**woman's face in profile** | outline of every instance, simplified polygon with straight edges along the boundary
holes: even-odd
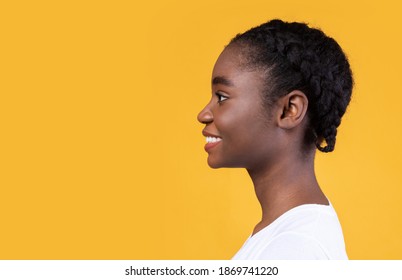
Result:
[[[268,114],[265,110],[261,93],[263,88],[262,72],[258,71],[248,71],[241,68],[242,57],[236,47],[230,46],[220,54],[213,70],[212,79],[212,96],[210,101],[198,115],[198,120],[206,125],[202,134],[208,138],[205,148],[208,154],[208,163],[211,168],[234,167],[255,168],[265,164],[275,150],[275,129],[274,122],[268,118]]]

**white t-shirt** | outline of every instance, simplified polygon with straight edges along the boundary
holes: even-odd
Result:
[[[243,246],[232,259],[235,260],[256,260],[260,259],[283,260],[343,260],[348,259],[345,248],[344,240],[341,227],[336,213],[332,205],[305,204],[296,207],[286,212],[269,225],[247,239]]]

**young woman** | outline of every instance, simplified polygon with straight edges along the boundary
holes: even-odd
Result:
[[[208,154],[208,163],[211,168],[232,167],[246,168],[253,182],[256,194],[262,208],[262,219],[255,227],[253,232],[233,259],[347,259],[342,231],[336,213],[317,182],[314,169],[315,148],[322,152],[331,152],[334,148],[338,126],[350,100],[353,83],[352,74],[347,58],[336,41],[317,29],[311,28],[302,23],[289,23],[278,20],[272,20],[235,37],[223,51],[216,62],[212,76],[212,99],[198,115],[198,121],[206,125],[202,132],[207,141],[205,149]]]

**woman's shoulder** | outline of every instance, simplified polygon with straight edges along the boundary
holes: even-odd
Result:
[[[313,235],[319,227],[324,227],[324,228],[340,226],[337,215],[332,205],[310,204],[303,204],[287,211],[266,227],[259,232],[255,234],[255,236],[267,234],[270,232],[273,234],[278,235],[284,232],[291,232],[309,235]]]
[[[342,231],[340,224],[335,211],[331,205],[306,204],[295,207],[285,213],[268,226],[249,238],[238,254],[244,253],[244,258],[248,255],[255,259],[347,259]]]

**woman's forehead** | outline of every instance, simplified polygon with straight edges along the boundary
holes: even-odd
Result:
[[[254,84],[260,86],[264,83],[264,79],[266,78],[265,71],[261,71],[261,69],[256,69],[252,70],[245,68],[246,62],[244,57],[238,47],[226,47],[222,52],[218,58],[215,64],[212,75],[212,80],[211,78],[212,85],[217,84],[221,84],[227,86],[237,86],[241,84]]]
[[[216,62],[213,70],[213,74],[212,78],[222,76],[229,78],[240,74],[245,71],[242,66],[244,63],[244,58],[239,49],[238,48],[227,46],[222,52],[219,56]]]

